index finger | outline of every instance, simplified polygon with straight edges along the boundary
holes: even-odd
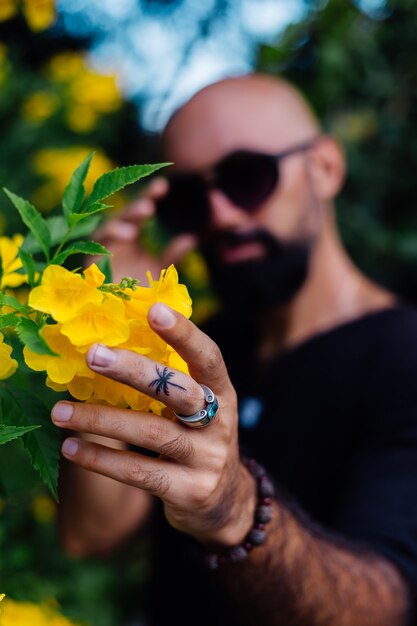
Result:
[[[168,344],[172,346],[187,363],[192,377],[199,383],[207,385],[217,394],[227,391],[234,391],[232,386],[222,354],[217,344],[186,317],[159,301],[151,307],[148,314],[148,320],[150,325]]]

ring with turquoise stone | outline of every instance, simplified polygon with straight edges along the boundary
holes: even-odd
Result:
[[[194,414],[189,416],[182,415],[174,412],[177,418],[183,423],[192,428],[199,428],[207,426],[210,424],[215,416],[219,406],[217,398],[211,389],[205,385],[201,384],[200,385],[204,392],[206,405],[205,407]]]

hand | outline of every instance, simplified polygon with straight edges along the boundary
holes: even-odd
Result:
[[[139,242],[140,233],[145,221],[155,214],[155,202],[166,194],[168,187],[168,182],[165,178],[157,177],[150,183],[144,195],[134,201],[119,213],[105,222],[93,235],[93,239],[107,248],[112,254],[111,262],[114,282],[118,282],[125,276],[138,279],[147,284],[146,271],[150,271],[154,279],[159,278],[160,270],[181,261],[185,254],[197,244],[194,236],[186,234],[173,238],[164,251],[160,258],[154,257],[140,247]]]
[[[201,542],[232,546],[242,541],[252,524],[256,497],[253,479],[240,461],[237,430],[238,423],[236,394],[230,380],[221,354],[216,344],[190,321],[161,302],[151,306],[148,317],[150,326],[188,362],[191,377],[174,369],[165,391],[152,383],[163,366],[145,357],[126,350],[113,349],[97,344],[90,349],[87,355],[87,363],[92,370],[133,387],[162,401],[175,412],[186,415],[192,415],[204,406],[204,393],[198,381],[210,387],[218,398],[219,408],[211,424],[205,428],[193,429],[177,421],[173,413],[169,419],[151,414],[113,407],[72,402],[58,402],[52,412],[52,419],[57,426],[117,439],[159,453],[156,459],[132,451],[115,449],[77,438],[70,438],[64,441],[62,451],[66,458],[85,468],[147,491],[163,500],[166,518],[173,527],[192,535]],[[59,419],[60,413],[67,416],[66,422]]]

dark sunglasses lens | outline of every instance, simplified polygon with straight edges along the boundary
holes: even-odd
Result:
[[[256,210],[268,197],[274,190],[278,182],[278,163],[273,156],[244,151],[240,151],[232,154],[224,159],[218,167],[216,184],[230,199],[237,206],[250,211]]]
[[[200,177],[195,175],[187,175],[181,176],[179,175],[169,180],[169,190],[167,194],[157,202],[156,209],[157,216],[162,226],[172,234],[189,233],[200,233],[206,226],[208,210],[206,189],[204,184]]]

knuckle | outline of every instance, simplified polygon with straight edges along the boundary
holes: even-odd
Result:
[[[213,374],[219,370],[219,366],[223,364],[223,357],[219,347],[216,343],[212,341],[209,349],[206,354],[205,359],[205,369],[208,374]]]
[[[194,448],[188,437],[184,435],[180,435],[167,442],[161,446],[160,451],[162,456],[175,458],[185,460],[192,458],[194,454]]]
[[[165,472],[161,470],[155,470],[151,471],[143,469],[139,463],[134,458],[128,461],[124,470],[124,479],[133,484],[138,485],[145,490],[163,495],[170,488],[170,482],[169,478]]]
[[[184,398],[181,398],[181,414],[186,415],[191,415],[195,413],[204,407],[205,403],[204,398],[204,393],[201,387],[196,387],[191,390],[189,390]]]
[[[87,426],[93,431],[97,430],[100,426],[101,422],[101,409],[99,405],[91,404],[89,408]]]
[[[218,481],[217,474],[213,472],[206,472],[201,478],[198,484],[198,489],[194,495],[194,505],[199,508],[204,507],[212,498],[218,486]]]

